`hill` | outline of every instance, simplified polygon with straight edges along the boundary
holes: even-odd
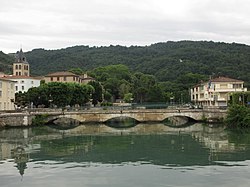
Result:
[[[0,52],[0,72],[11,73],[12,71],[12,64],[14,61],[14,56],[9,55],[5,54],[1,51]]]
[[[69,47],[65,49],[53,50],[35,49],[29,52],[25,53],[28,60],[31,66],[32,75],[43,75],[55,71],[68,70],[72,68],[80,68],[86,71],[102,66],[105,66],[115,64],[123,64],[127,66],[133,71],[138,71],[149,74],[155,75],[158,81],[172,81],[185,74],[190,73],[204,74],[208,76],[212,75],[221,75],[244,80],[249,88],[250,86],[250,46],[234,43],[230,44],[226,43],[219,43],[204,41],[186,41],[170,42],[153,44],[145,47],[137,46],[126,47],[122,46],[96,47],[80,46]]]

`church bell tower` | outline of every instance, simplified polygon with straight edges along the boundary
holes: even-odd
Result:
[[[16,76],[30,76],[29,65],[23,52],[21,48],[20,51],[17,52],[15,57],[16,59],[14,64],[13,62],[13,75]]]

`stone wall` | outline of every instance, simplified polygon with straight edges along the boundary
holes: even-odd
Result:
[[[23,126],[27,126],[32,124],[32,120],[33,116],[25,115],[7,115],[9,116],[4,116],[0,118],[0,126],[4,127],[7,126],[16,127]]]

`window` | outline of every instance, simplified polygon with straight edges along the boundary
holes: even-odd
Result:
[[[18,91],[18,86],[15,86],[16,91]]]
[[[64,81],[67,81],[67,77],[64,77]]]
[[[22,90],[24,90],[24,86],[22,86]]]
[[[242,84],[233,84],[233,88],[235,89],[238,88],[242,88]]]
[[[15,69],[18,69],[18,65],[17,66],[16,64]]]
[[[22,69],[21,66],[22,65],[19,65],[19,69]]]
[[[2,88],[2,81],[0,81],[0,88]]]
[[[228,88],[227,84],[220,84],[220,88],[223,89]]]
[[[0,89],[0,97],[2,97],[2,91]]]
[[[31,84],[34,84],[34,81],[31,81]]]
[[[57,81],[61,80],[60,79],[60,77],[57,77]]]
[[[18,76],[18,72],[16,72],[16,76]]]
[[[53,81],[53,77],[50,77],[50,80]]]
[[[19,72],[19,76],[21,76],[21,72]]]
[[[24,80],[21,80],[21,83],[24,83]]]

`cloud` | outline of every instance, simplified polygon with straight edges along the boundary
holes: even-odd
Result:
[[[5,52],[12,52],[17,50],[22,43],[24,50],[30,50],[34,48],[60,48],[75,45],[108,45],[112,44],[129,45],[143,45],[170,40],[210,40],[230,42],[237,42],[250,44],[250,36],[247,35],[250,31],[250,12],[249,14],[250,5],[247,0],[161,0],[75,0],[45,0],[41,1],[25,0],[20,1],[12,0],[1,2],[0,11],[0,37],[1,49]]]

